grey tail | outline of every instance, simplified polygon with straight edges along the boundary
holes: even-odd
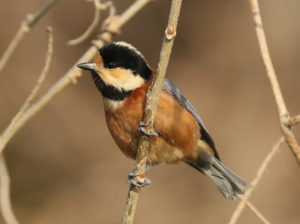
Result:
[[[231,171],[223,164],[217,159],[213,157],[212,158],[212,165],[208,166],[201,166],[194,163],[187,163],[204,174],[209,177],[211,181],[215,184],[218,189],[227,200],[233,200],[235,199],[237,194],[243,194],[245,190],[247,184],[239,177]]]

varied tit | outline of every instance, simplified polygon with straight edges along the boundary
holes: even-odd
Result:
[[[209,177],[226,199],[235,199],[236,195],[244,193],[246,183],[221,163],[213,141],[208,132],[201,119],[193,107],[173,84],[169,80],[165,79],[163,84],[163,88],[161,92],[154,124],[155,133],[151,133],[150,148],[147,160],[147,168],[157,164],[164,163],[173,164],[181,161],[193,167],[205,175]],[[146,95],[155,73],[150,67],[142,54],[130,44],[123,42],[113,42],[104,46],[100,49],[93,62],[82,63],[78,65],[79,68],[91,71],[91,75],[99,91],[102,93],[105,111],[107,126],[114,140],[124,154],[135,160],[139,140],[141,133],[144,129],[140,123],[143,119],[146,100]],[[130,174],[128,179],[130,183],[140,186],[150,183],[147,178],[143,183],[135,181],[134,175]]]

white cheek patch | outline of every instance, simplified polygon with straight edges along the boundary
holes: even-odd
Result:
[[[122,91],[122,90],[131,91],[140,87],[144,84],[145,81],[144,80],[139,74],[135,75],[129,70],[124,70],[119,72],[123,74],[119,77],[116,77],[110,74],[113,72],[113,68],[112,70],[108,69],[101,69],[97,72],[99,72],[100,76],[101,79],[108,85],[114,86],[116,88]]]
[[[140,87],[144,84],[144,80],[141,76],[137,75],[131,75],[127,80],[121,83],[118,83],[116,86],[116,88],[121,88],[128,91],[136,89]]]

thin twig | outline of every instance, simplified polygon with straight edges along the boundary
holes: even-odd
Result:
[[[49,69],[52,57],[53,51],[53,43],[52,28],[47,26],[48,41],[46,57],[44,66],[35,86],[26,100],[18,112],[14,117],[11,122],[1,135],[0,138],[0,153],[1,155],[2,151],[8,142],[20,127],[20,120],[28,108],[38,92],[41,86],[41,85],[44,81],[47,73]]]
[[[109,7],[114,7],[113,2],[109,1],[103,3],[102,4],[100,0],[93,0],[95,8],[95,13],[93,21],[83,34],[77,38],[74,39],[67,42],[67,45],[72,46],[76,45],[83,42],[83,41],[87,39],[89,35],[93,32],[99,22],[100,18],[100,13],[102,10],[106,10]]]
[[[246,204],[249,209],[262,221],[262,223],[266,224],[270,224],[271,222],[267,220],[264,216],[250,201],[246,201]],[[238,195],[236,196],[242,200],[243,198],[243,196],[242,195]]]
[[[245,206],[251,195],[261,179],[266,170],[266,169],[274,156],[276,154],[284,140],[284,137],[280,137],[280,138],[276,143],[270,152],[266,157],[258,170],[256,176],[251,183],[248,188],[245,194],[242,198],[239,204],[236,208],[229,222],[229,224],[235,224],[240,216]]]
[[[166,29],[161,51],[160,54],[160,60],[158,66],[158,70],[151,87],[147,95],[147,100],[145,110],[145,114],[143,122],[147,127],[147,131],[153,132],[153,125],[160,94],[162,86],[169,60],[172,48],[176,34],[176,30],[181,6],[182,0],[173,0],[172,3],[169,18],[168,24]],[[150,145],[150,136],[143,134],[140,139],[137,153],[136,162],[136,166],[134,172],[137,176],[137,180],[140,179],[144,179],[145,168],[149,149]],[[131,184],[129,190],[126,203],[125,209],[122,220],[122,224],[129,224],[133,223],[134,216],[136,208],[139,195],[141,188],[137,186]]]
[[[264,31],[261,16],[259,7],[258,0],[249,0],[253,17],[256,32],[260,48],[261,53],[267,73],[268,78],[269,78],[279,113],[281,130],[289,147],[294,155],[300,166],[300,147],[294,135],[289,126],[290,121],[290,117],[282,95],[275,70],[273,66],[272,62],[268,48]]]
[[[260,48],[261,54],[263,58],[264,65],[265,65],[268,77],[271,83],[272,88],[275,99],[277,104],[278,110],[280,117],[285,116],[289,113],[288,112],[282,95],[278,81],[277,76],[274,69],[271,58],[268,48],[262,22],[259,6],[257,0],[250,0],[250,2],[253,18],[255,24],[255,28]]]
[[[45,80],[47,73],[49,69],[52,57],[53,51],[53,32],[51,27],[47,27],[46,32],[47,30],[48,40],[46,57],[43,69],[38,79],[36,84],[31,93],[25,101],[23,105],[15,117],[16,122],[17,121],[19,118],[30,105],[34,99],[38,92],[42,84]],[[14,124],[15,122],[11,122]]]
[[[44,6],[35,13],[33,15],[31,14],[27,15],[26,19],[25,20],[21,22],[21,25],[15,36],[10,43],[0,60],[0,73],[4,67],[14,51],[27,32],[29,32],[32,27],[46,14],[57,1],[58,0],[49,0]]]
[[[0,154],[4,148],[7,143],[25,123],[38,113],[49,101],[71,83],[75,83],[77,79],[81,76],[82,73],[80,69],[78,69],[77,64],[91,60],[95,55],[98,51],[98,47],[99,48],[105,44],[105,42],[111,41],[113,35],[109,31],[105,31],[100,35],[99,39],[94,41],[93,44],[75,64],[70,68],[68,72],[51,87],[38,101],[30,106],[23,114],[16,123],[14,128],[9,138],[7,138],[5,144],[2,140],[3,133],[0,137]],[[117,30],[123,26],[127,22],[141,9],[148,3],[152,0],[138,0],[131,5],[118,19],[112,20],[110,25],[108,25],[108,29],[112,29]]]
[[[4,156],[2,153],[0,156],[0,198],[1,212],[4,220],[6,224],[18,224],[18,222],[16,218],[12,209],[10,195],[10,179],[7,168]]]

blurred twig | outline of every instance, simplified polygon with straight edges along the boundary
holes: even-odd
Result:
[[[262,223],[266,224],[270,224],[271,222],[266,219],[262,214],[251,202],[247,200],[246,203],[246,204],[251,211],[262,221]],[[238,194],[238,199],[239,197],[242,201],[243,197],[244,196],[239,195]]]
[[[26,33],[30,31],[30,30],[51,8],[57,1],[58,0],[49,0],[44,6],[35,13],[33,14],[28,14],[25,20],[21,22],[21,25],[15,36],[10,43],[8,47],[2,56],[0,60],[0,73],[4,67],[14,51]]]
[[[286,141],[293,153],[299,165],[300,165],[300,148],[294,135],[291,129],[291,124],[295,125],[299,122],[291,122],[291,118],[288,111],[283,98],[275,71],[272,62],[268,48],[264,31],[261,16],[259,7],[258,0],[249,0],[255,25],[255,28],[259,44],[262,57],[267,71],[267,75],[270,81],[273,92],[279,113],[281,130],[284,136]],[[300,118],[298,117],[298,121]]]
[[[252,193],[258,184],[266,170],[266,169],[274,156],[279,149],[284,140],[284,137],[281,137],[276,143],[270,152],[266,157],[258,170],[256,176],[251,183],[248,188],[244,196],[240,198],[242,199],[241,200],[239,204],[236,208],[229,222],[229,224],[235,224],[240,216],[244,208]]]
[[[149,133],[154,132],[153,127],[154,120],[161,90],[169,60],[175,36],[182,0],[172,0],[172,3],[169,18],[168,24],[166,29],[161,51],[160,54],[160,60],[158,66],[158,70],[151,87],[147,95],[147,100],[145,108],[145,113],[143,122],[147,128],[146,129]],[[146,177],[144,175],[147,158],[150,145],[150,136],[143,134],[140,139],[137,153],[136,162],[136,166],[134,172],[137,175],[136,180],[142,180]],[[129,190],[124,213],[122,220],[122,224],[129,224],[133,223],[134,216],[137,204],[139,193],[141,188],[137,186],[131,184]]]
[[[22,106],[19,111],[12,120],[11,122],[1,135],[0,138],[0,155],[8,142],[11,138],[22,125],[23,124],[21,120],[21,119],[24,115],[24,113],[28,108],[39,90],[42,83],[44,82],[45,78],[50,66],[53,50],[53,42],[52,29],[51,27],[47,27],[48,40],[47,51],[45,62],[43,69],[39,77],[35,86],[30,94]]]
[[[109,31],[105,31],[100,35],[98,39],[93,42],[93,46],[90,47],[84,54],[70,69],[64,76],[60,79],[36,102],[30,106],[28,108],[17,121],[9,139],[8,138],[4,145],[0,139],[0,153],[2,152],[6,144],[24,124],[45,106],[53,97],[64,89],[68,85],[73,82],[74,83],[82,74],[81,70],[77,68],[77,64],[91,60],[98,51],[98,48],[102,46],[107,41],[111,41],[113,34]],[[121,16],[116,19],[111,21],[111,22],[108,26],[107,30],[117,30],[123,26],[127,22],[141,9],[151,0],[138,0],[130,6]]]
[[[11,204],[10,193],[10,179],[7,168],[4,156],[2,153],[0,156],[0,198],[1,212],[4,220],[6,224],[18,224],[18,222],[13,212]]]
[[[82,42],[87,39],[89,35],[93,32],[99,22],[100,18],[100,13],[102,10],[106,10],[109,6],[111,8],[110,12],[115,12],[115,8],[112,1],[108,1],[103,3],[102,4],[100,0],[92,0],[94,3],[95,9],[95,13],[94,18],[91,24],[90,25],[82,35],[75,39],[68,41],[67,45],[73,46],[78,44]],[[114,16],[115,15],[110,15],[110,17]]]

